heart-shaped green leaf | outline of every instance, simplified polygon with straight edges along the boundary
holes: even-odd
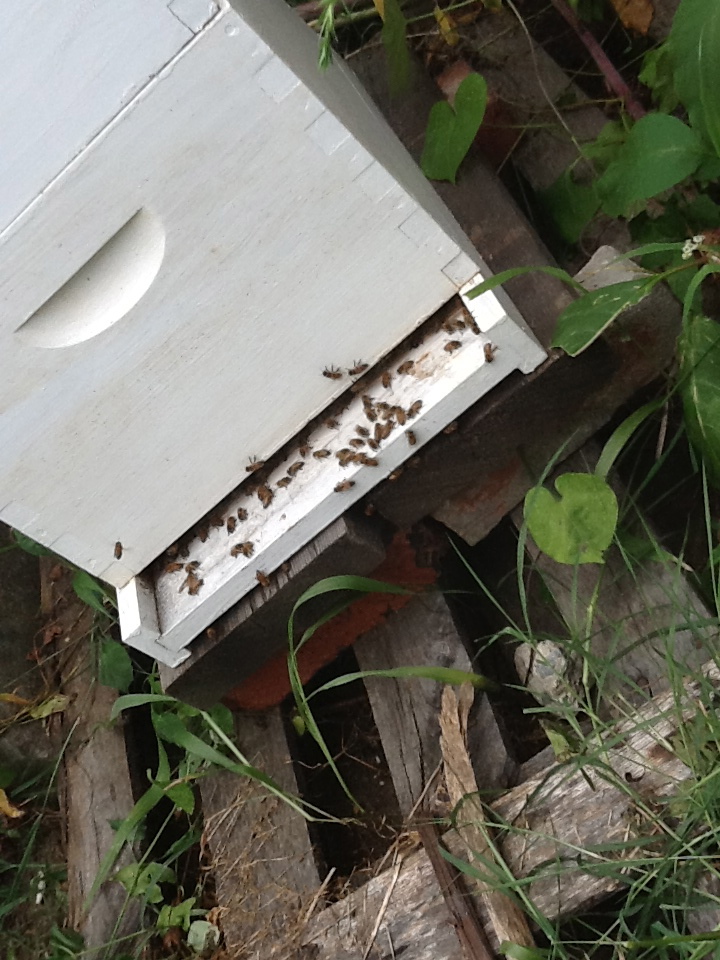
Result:
[[[716,153],[720,153],[720,104],[717,93],[720,82],[720,0],[683,0],[675,15],[667,46],[674,68],[673,82],[678,96],[687,109],[691,124],[712,144]]]
[[[433,105],[427,125],[425,142],[421,160],[422,170],[429,179],[455,181],[458,169],[471,146],[484,117],[487,101],[487,83],[479,74],[469,73],[459,86],[454,99],[454,108],[446,100]]]
[[[587,348],[616,318],[624,310],[638,303],[648,295],[660,278],[652,275],[607,286],[587,293],[571,303],[560,314],[551,346],[563,348],[570,356],[575,356]]]
[[[569,473],[558,477],[555,484],[559,499],[543,486],[533,487],[525,497],[524,514],[530,534],[541,551],[560,564],[604,563],[603,554],[612,541],[618,518],[618,505],[614,492],[602,478],[591,474]]]

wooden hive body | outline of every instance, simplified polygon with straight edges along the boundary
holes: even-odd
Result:
[[[0,109],[6,129],[18,129],[0,197],[3,320],[0,329],[0,519],[120,589],[128,586],[162,551],[240,483],[251,458],[268,459],[348,386],[322,376],[323,367],[376,362],[475,276],[487,272],[469,241],[342,63],[319,73],[316,38],[280,0],[208,3],[204,0],[134,0],[115,10],[79,4],[50,16],[47,0],[5,9],[8,81],[22,65],[23,107],[10,96]],[[506,349],[507,372],[535,367],[543,355],[509,304],[484,297],[490,319],[512,325],[515,347]],[[334,512],[320,507],[314,526],[329,523]],[[238,596],[236,583],[220,604]]]

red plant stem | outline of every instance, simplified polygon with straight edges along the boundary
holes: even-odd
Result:
[[[585,28],[565,0],[551,0],[552,4],[559,13],[576,33],[601,71],[611,91],[624,103],[627,113],[636,121],[645,116],[646,110],[634,97],[631,91],[614,66],[610,61],[591,32]]]

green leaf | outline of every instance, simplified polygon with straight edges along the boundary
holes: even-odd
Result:
[[[541,273],[558,278],[576,290],[584,294],[586,289],[564,270],[560,268],[541,266],[528,266],[511,268],[494,275],[476,286],[465,294],[470,299],[474,299],[491,290],[519,276],[534,273]]]
[[[701,139],[691,128],[675,117],[659,113],[646,115],[634,125],[620,154],[609,166],[597,183],[603,211],[611,217],[626,216],[633,203],[651,198],[677,184],[693,173],[700,163],[704,150]]]
[[[29,716],[34,719],[42,719],[57,713],[63,712],[66,708],[70,699],[67,695],[61,694],[54,694],[33,708],[29,710]]]
[[[618,520],[618,508],[616,496],[605,480],[595,475],[582,473],[567,473],[558,477],[555,482],[559,498],[542,486],[533,487],[524,498],[524,514],[530,534],[541,551],[559,563],[567,564],[604,563],[603,553],[612,542]]]
[[[573,177],[572,168],[567,168],[553,184],[539,195],[539,199],[548,212],[562,239],[569,243],[574,244],[578,242],[585,228],[592,219],[599,208],[600,201],[595,184],[576,183]]]
[[[457,669],[428,666],[407,666],[388,669],[371,670],[348,673],[329,681],[313,692],[307,699],[311,698],[325,691],[368,677],[377,677],[393,679],[405,679],[412,678],[427,679],[451,685],[461,685],[465,683],[470,683],[478,689],[495,689],[497,685],[482,675]]]
[[[382,10],[383,18],[383,26],[381,36],[388,64],[390,93],[395,94],[400,93],[408,87],[412,72],[412,64],[406,35],[407,29],[407,22],[400,7],[398,0],[383,0]]]
[[[99,682],[103,685],[121,691],[127,690],[133,681],[133,667],[127,646],[117,641],[109,639],[101,640],[99,663]]]
[[[688,434],[691,442],[702,455],[715,484],[720,484],[720,325],[706,316],[689,317],[684,326],[679,345],[680,363],[680,388]]]
[[[107,591],[96,579],[84,571],[80,570],[76,570],[72,579],[72,586],[75,593],[80,600],[103,615],[107,613],[103,601],[107,596]]]
[[[12,530],[12,535],[18,546],[24,551],[35,556],[46,556],[51,555],[51,551],[35,541],[16,530]]]
[[[500,953],[511,960],[547,960],[550,956],[550,952],[548,949],[535,947],[530,948],[525,946],[511,943],[504,940],[500,947]]]
[[[720,101],[717,94],[720,89],[720,0],[683,0],[676,13],[667,43],[675,67],[674,80],[678,96],[687,109],[690,123],[712,146],[716,153],[720,155]]]
[[[596,139],[581,146],[582,155],[593,164],[593,168],[601,174],[607,167],[619,154],[628,136],[628,128],[621,121],[610,121],[604,125]]]
[[[187,935],[187,943],[189,948],[195,953],[200,955],[214,950],[218,945],[220,938],[220,932],[217,926],[205,920],[194,920],[190,926]]]
[[[189,816],[193,814],[195,807],[195,795],[191,786],[187,783],[180,783],[166,787],[166,793],[170,800],[181,810]]]
[[[159,883],[171,883],[175,881],[175,874],[168,866],[155,862],[144,864],[134,863],[122,868],[115,874],[115,878],[127,891],[132,896],[144,897],[148,903],[159,903],[164,899]]]
[[[667,42],[658,47],[645,53],[643,60],[643,66],[638,79],[651,90],[654,101],[657,105],[659,110],[664,113],[672,113],[680,103],[674,84],[673,58]]]
[[[159,914],[157,922],[157,926],[160,931],[166,930],[172,927],[179,927],[186,931],[189,930],[191,922],[191,916],[197,897],[192,897],[176,905],[164,905]]]
[[[129,694],[117,698],[111,709],[110,716],[111,721],[115,719],[124,710],[148,704],[172,704],[177,703],[176,699],[168,695],[156,694]]]
[[[661,277],[649,276],[614,284],[586,293],[563,310],[558,319],[552,346],[562,348],[571,356],[577,356],[599,337],[610,324],[626,309],[642,301],[650,292]]]
[[[427,125],[425,142],[421,159],[422,170],[429,179],[455,181],[458,169],[470,148],[484,117],[487,101],[487,84],[479,74],[471,73],[463,79],[456,93],[453,107],[445,100],[433,105]]]
[[[648,402],[630,415],[618,426],[605,444],[599,457],[594,471],[595,475],[602,479],[606,479],[617,458],[627,444],[638,427],[654,412],[662,407],[666,403],[663,399]]]

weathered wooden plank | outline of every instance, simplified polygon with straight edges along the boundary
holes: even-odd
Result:
[[[242,957],[262,959],[290,953],[303,928],[303,915],[320,883],[305,819],[281,800],[269,794],[261,784],[222,771],[202,781],[201,787],[206,837],[210,848],[218,898],[223,910],[222,925],[228,949],[232,952],[242,950]],[[289,755],[280,709],[276,708],[263,715],[236,715],[237,742],[245,755],[289,793],[297,794],[297,784]]]
[[[631,720],[617,726],[604,741],[600,754],[602,766],[554,765],[512,790],[491,805],[497,837],[497,821],[512,824],[518,832],[502,831],[498,846],[510,873],[519,878],[528,878],[527,894],[550,920],[586,910],[621,886],[617,879],[592,872],[604,860],[619,860],[621,853],[591,853],[583,858],[582,851],[611,842],[624,842],[643,835],[642,819],[636,817],[636,797],[647,803],[672,796],[691,775],[689,768],[667,748],[682,722],[687,722],[697,710],[702,681],[687,680],[678,701],[670,691],[645,704]],[[312,923],[306,935],[308,942],[330,945],[316,960],[330,960],[334,950],[348,944],[343,960],[361,958],[362,929],[367,927],[369,915],[375,917],[392,872],[387,870],[364,887],[324,911]],[[440,906],[440,894],[430,880],[431,866],[424,851],[419,851],[407,859],[403,890],[390,901],[386,924],[402,929],[417,913],[432,915]],[[449,830],[442,842],[458,857],[467,857],[467,850],[457,834]],[[714,688],[720,687],[720,670],[712,663],[704,669],[707,680]],[[425,957],[422,938],[418,939],[418,956]],[[406,960],[416,960],[416,953],[408,946]],[[627,775],[632,779],[633,791],[627,791]]]
[[[386,960],[394,955],[407,960],[465,960],[460,942],[453,927],[432,864],[423,849],[409,855],[397,865],[391,867],[346,898],[327,908],[311,921],[301,940],[302,947],[314,948],[313,960]]]
[[[568,627],[570,636],[579,639],[588,635],[590,672],[600,676],[598,683],[605,711],[624,714],[626,702],[637,703],[666,689],[673,673],[697,670],[706,661],[713,628],[698,626],[712,621],[710,611],[689,584],[679,563],[671,557],[646,560],[629,568],[628,560],[614,544],[607,550],[604,565],[587,564],[576,567],[558,563],[539,551],[532,538],[527,536],[526,549],[535,569],[543,579]],[[565,460],[555,473],[591,471],[601,450],[592,442]],[[573,663],[578,676],[580,653],[567,646],[564,651],[571,671]],[[525,520],[519,507],[511,515],[519,529]],[[613,488],[621,501],[625,492],[619,480],[613,480]],[[642,534],[651,537],[649,527],[645,523]],[[588,610],[592,610],[592,621],[588,623]],[[570,690],[571,679],[566,677],[566,686]],[[676,667],[674,671],[669,664],[674,660]]]
[[[130,937],[141,930],[141,910],[137,900],[130,900],[122,886],[110,880],[103,884],[87,911],[86,901],[104,857],[115,839],[114,822],[123,820],[130,813],[134,802],[122,723],[107,724],[111,709],[117,697],[116,691],[99,684],[96,678],[96,649],[91,635],[94,613],[77,599],[71,587],[69,572],[54,582],[49,580],[50,561],[44,560],[42,565],[45,590],[54,600],[54,627],[58,627],[56,643],[60,652],[59,671],[62,681],[62,692],[70,698],[62,720],[63,742],[67,738],[61,773],[60,791],[65,817],[69,924],[83,935],[86,947],[102,960],[128,951],[131,939],[112,945],[113,940]],[[118,868],[134,861],[133,851],[126,847],[117,860]]]
[[[433,777],[438,773],[441,761],[439,716],[443,685],[431,680],[366,677],[365,684],[402,813],[407,817],[421,799]],[[424,594],[415,598],[405,607],[389,616],[385,622],[358,640],[353,648],[361,670],[380,670],[409,665],[448,667],[468,671],[472,669],[469,657],[444,597],[439,592]],[[506,749],[491,707],[484,693],[478,693],[471,720],[478,752],[474,758],[484,788],[490,789],[506,785],[515,767]]]
[[[374,570],[385,556],[385,547],[378,527],[369,520],[345,515],[332,524],[292,558],[287,571],[280,570],[267,588],[257,588],[213,624],[212,632],[204,634],[192,645],[190,657],[176,668],[160,666],[160,677],[165,691],[197,706],[209,706],[257,670],[262,664],[287,646],[287,620],[298,597],[311,585],[324,577],[340,573],[362,575]],[[299,614],[298,623],[301,630],[320,615],[328,605],[320,598]]]

